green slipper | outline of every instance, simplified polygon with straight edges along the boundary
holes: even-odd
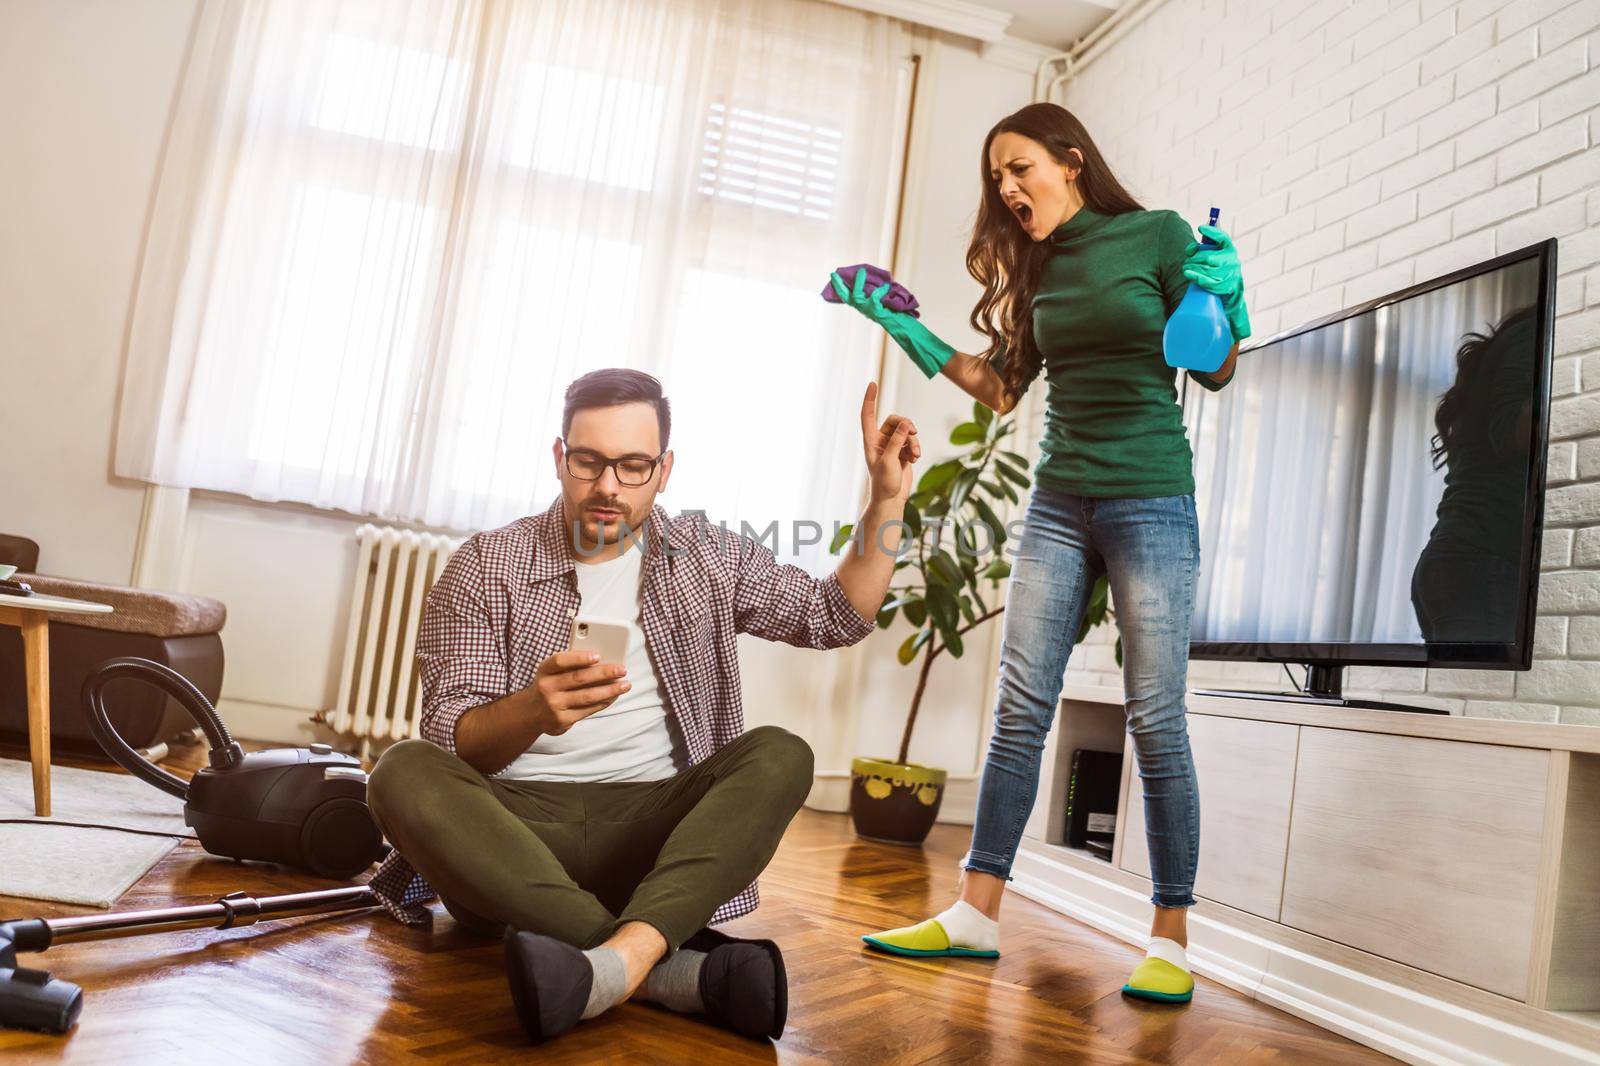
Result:
[[[1171,1003],[1187,1003],[1192,999],[1194,984],[1191,974],[1163,959],[1148,957],[1135,968],[1127,983],[1122,988],[1123,993],[1132,997],[1158,1002]]]
[[[976,950],[953,945],[945,929],[936,919],[930,918],[918,924],[862,936],[862,940],[870,947],[890,954],[913,957],[953,957],[998,958],[1000,954],[997,950]]]

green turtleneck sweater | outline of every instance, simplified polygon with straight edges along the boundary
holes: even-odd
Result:
[[[1162,331],[1190,283],[1182,274],[1185,246],[1195,238],[1188,223],[1173,210],[1142,210],[1113,215],[1101,215],[1085,205],[1053,231],[1033,305],[1033,328],[1048,386],[1046,422],[1035,478],[1048,487],[1081,496],[1140,498],[1185,494],[1194,491],[1193,460],[1177,401],[1176,370],[1165,362]],[[1213,392],[1225,386],[1191,370],[1189,376]]]

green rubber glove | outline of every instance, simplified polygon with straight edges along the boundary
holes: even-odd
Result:
[[[830,284],[841,301],[881,326],[907,354],[926,378],[933,379],[955,352],[952,347],[934,334],[917,318],[884,307],[881,300],[890,287],[887,282],[868,294],[864,292],[866,271],[862,268],[856,272],[853,288],[848,288],[837,271],[830,273]]]
[[[1199,233],[1217,243],[1217,247],[1206,247],[1192,240],[1185,249],[1184,275],[1204,290],[1221,297],[1223,311],[1235,341],[1241,341],[1250,336],[1249,320],[1243,296],[1243,284],[1237,250],[1228,234],[1220,228],[1203,224],[1198,227]]]

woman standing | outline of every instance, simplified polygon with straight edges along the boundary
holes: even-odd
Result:
[[[1185,954],[1187,907],[1192,906],[1199,828],[1197,786],[1185,719],[1187,652],[1199,551],[1191,454],[1176,400],[1175,373],[1163,357],[1163,328],[1191,282],[1221,297],[1235,343],[1249,335],[1238,257],[1225,231],[1200,227],[1219,247],[1197,246],[1187,222],[1174,212],[1145,210],[1121,187],[1078,119],[1055,104],[1022,107],[988,132],[981,157],[982,197],[966,263],[984,291],[969,321],[991,341],[983,356],[957,353],[916,319],[881,306],[886,285],[868,293],[833,274],[836,295],[884,327],[928,378],[940,373],[999,414],[1010,412],[1042,369],[1049,386],[1045,432],[1007,597],[993,734],[984,766],[970,850],[963,860],[958,901],[922,923],[863,937],[873,948],[897,954],[998,957],[1000,901],[1037,791],[1040,759],[1088,596],[1102,573],[1108,577],[1123,645],[1126,712],[1143,787],[1155,909],[1149,951],[1123,988],[1130,996],[1186,1003],[1194,990]],[[1204,388],[1217,391],[1232,378],[1238,343],[1215,373],[1188,372]]]

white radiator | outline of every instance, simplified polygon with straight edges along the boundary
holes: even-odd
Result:
[[[461,540],[366,524],[357,529],[358,558],[337,703],[323,719],[337,732],[352,734],[366,741],[420,736],[421,688],[415,664],[415,647],[425,596]]]

